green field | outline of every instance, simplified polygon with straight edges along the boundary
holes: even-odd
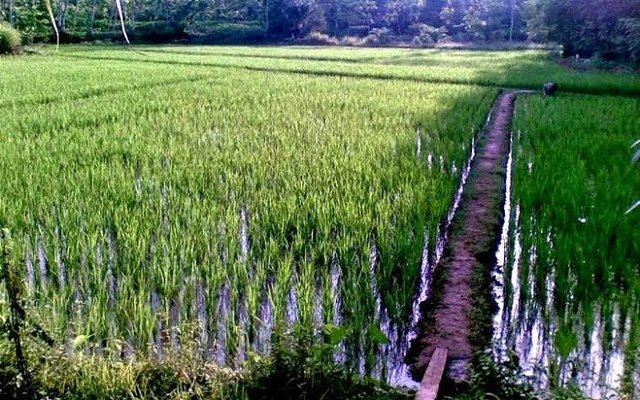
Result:
[[[640,193],[640,176],[630,161],[630,144],[640,137],[640,102],[635,98],[601,96],[640,94],[639,75],[575,71],[557,65],[542,51],[495,52],[438,50],[254,47],[136,47],[137,52],[121,47],[62,46],[58,53],[0,58],[0,226],[9,230],[13,239],[13,259],[24,277],[29,315],[66,348],[67,356],[98,354],[117,360],[130,357],[161,359],[183,348],[194,348],[204,358],[236,370],[257,355],[269,357],[274,332],[289,338],[297,329],[310,329],[321,342],[322,333],[332,335],[334,359],[361,374],[393,382],[401,348],[410,328],[424,246],[433,253],[474,143],[500,87],[539,88],[546,80],[556,80],[564,94],[555,98],[530,97],[518,99],[515,122],[513,203],[519,205],[519,226],[522,254],[517,281],[533,283],[505,287],[508,309],[517,293],[519,308],[535,313],[548,303],[540,319],[558,329],[553,352],[559,363],[579,356],[580,328],[586,337],[601,316],[630,320],[630,334],[622,349],[632,355],[638,344],[639,246],[635,239],[640,213],[623,215]],[[636,366],[631,356],[625,359],[627,392]],[[513,261],[505,267],[506,283],[511,281]],[[8,313],[4,289],[0,294],[2,313]]]

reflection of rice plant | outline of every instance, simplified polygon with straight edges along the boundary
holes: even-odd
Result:
[[[637,148],[632,158],[632,163],[637,163],[640,159],[640,140],[634,142],[631,147],[632,149]],[[626,211],[626,215],[627,214],[631,212],[635,209],[640,206],[640,200],[638,200]]]

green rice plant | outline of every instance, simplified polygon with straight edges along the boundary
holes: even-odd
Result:
[[[637,150],[636,150],[632,158],[632,163],[637,163],[640,158],[640,149],[639,149]],[[630,213],[631,212],[640,205],[640,201],[638,201],[632,205],[625,213],[626,214]],[[632,144],[631,148],[633,149],[639,145],[640,145],[640,141],[637,141]]]
[[[231,47],[191,46],[187,49],[179,46],[136,46],[145,56],[114,47],[101,48],[82,46],[67,46],[59,56],[86,60],[129,61],[139,65],[210,66],[272,72],[294,72],[299,74],[318,75],[352,76],[438,83],[469,84],[497,87],[525,88],[539,90],[544,82],[553,81],[559,84],[560,91],[578,93],[632,95],[640,94],[640,78],[633,72],[616,74],[596,71],[580,72],[562,66],[550,59],[547,52],[538,50],[508,51],[481,51],[422,49],[382,49],[323,47],[249,47],[245,46]]]
[[[521,251],[519,257],[514,253],[506,272],[510,302],[517,302],[508,306],[517,313],[511,316],[514,332],[539,322],[541,331],[549,333],[549,361],[558,368],[550,374],[577,375],[583,382],[589,379],[606,379],[620,389],[621,382],[633,375],[633,357],[624,358],[625,376],[617,376],[616,368],[601,368],[599,378],[591,378],[592,368],[598,357],[585,358],[582,354],[602,345],[604,357],[612,357],[613,352],[633,352],[637,350],[637,338],[630,327],[638,323],[637,302],[640,291],[639,269],[640,249],[636,239],[637,213],[626,214],[624,205],[640,187],[639,175],[628,159],[628,145],[640,127],[640,103],[637,99],[596,96],[561,96],[556,98],[528,97],[518,100],[515,122],[514,150],[513,202],[518,205],[520,213],[517,229],[521,236]],[[590,396],[605,396],[604,392],[593,392]]]
[[[481,126],[500,85],[533,88],[552,78],[566,91],[625,94],[638,93],[639,77],[590,72],[581,75],[551,63],[542,51],[480,52],[392,49],[137,46],[147,57],[112,47],[64,46],[57,55],[0,59],[0,179],[0,224],[14,233],[16,254],[26,272],[29,313],[67,349],[70,360],[95,354],[112,361],[138,357],[170,360],[186,348],[193,355],[235,368],[266,358],[273,332],[284,332],[283,343],[294,343],[296,332],[307,331],[319,342],[333,331],[332,358],[349,370],[378,376],[378,351],[384,343],[383,316],[400,328],[410,319],[426,232],[431,248],[451,205],[474,136]],[[554,342],[562,345],[560,369],[596,327],[607,345],[616,342],[621,324],[631,326],[625,353],[637,350],[638,247],[633,235],[638,216],[619,207],[637,192],[638,176],[628,161],[629,132],[638,132],[638,102],[633,98],[562,96],[519,100],[514,141],[514,203],[519,204],[523,255],[520,268],[507,266],[524,284],[506,289],[522,311],[562,329]],[[630,357],[626,358],[626,380],[636,371]]]

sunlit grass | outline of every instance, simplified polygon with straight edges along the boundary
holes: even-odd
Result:
[[[615,73],[595,71],[579,72],[560,65],[550,59],[547,51],[538,50],[504,51],[485,51],[422,49],[396,49],[277,47],[144,46],[139,48],[146,56],[114,47],[103,48],[75,46],[65,48],[60,57],[79,57],[83,59],[116,59],[135,60],[137,64],[182,65],[204,65],[256,69],[271,71],[293,71],[310,74],[337,74],[413,80],[433,82],[486,85],[501,87],[540,89],[545,82],[554,81],[558,83],[561,91],[592,93],[636,95],[640,93],[640,78],[635,73]]]

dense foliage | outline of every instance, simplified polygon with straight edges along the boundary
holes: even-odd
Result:
[[[17,51],[20,47],[21,43],[21,38],[19,32],[7,24],[0,22],[0,54],[12,53]]]
[[[550,40],[563,44],[566,55],[599,56],[606,58],[627,58],[637,61],[640,56],[640,6],[637,1],[579,0],[273,0],[214,1],[193,0],[141,0],[123,2],[127,26],[134,40],[160,42],[188,37],[197,42],[254,42],[309,37],[312,44],[357,44],[382,45],[402,42],[420,46],[446,42],[529,41],[543,43]],[[64,41],[73,42],[85,40],[121,40],[115,3],[111,0],[52,0],[56,22]],[[0,18],[14,24],[30,40],[47,40],[52,34],[43,0],[0,0]],[[347,41],[339,42],[336,38],[349,37]]]
[[[640,2],[631,0],[546,0],[545,17],[549,30],[549,38],[563,44],[565,55],[593,56],[597,55],[605,59],[629,58],[635,61],[640,61]]]

